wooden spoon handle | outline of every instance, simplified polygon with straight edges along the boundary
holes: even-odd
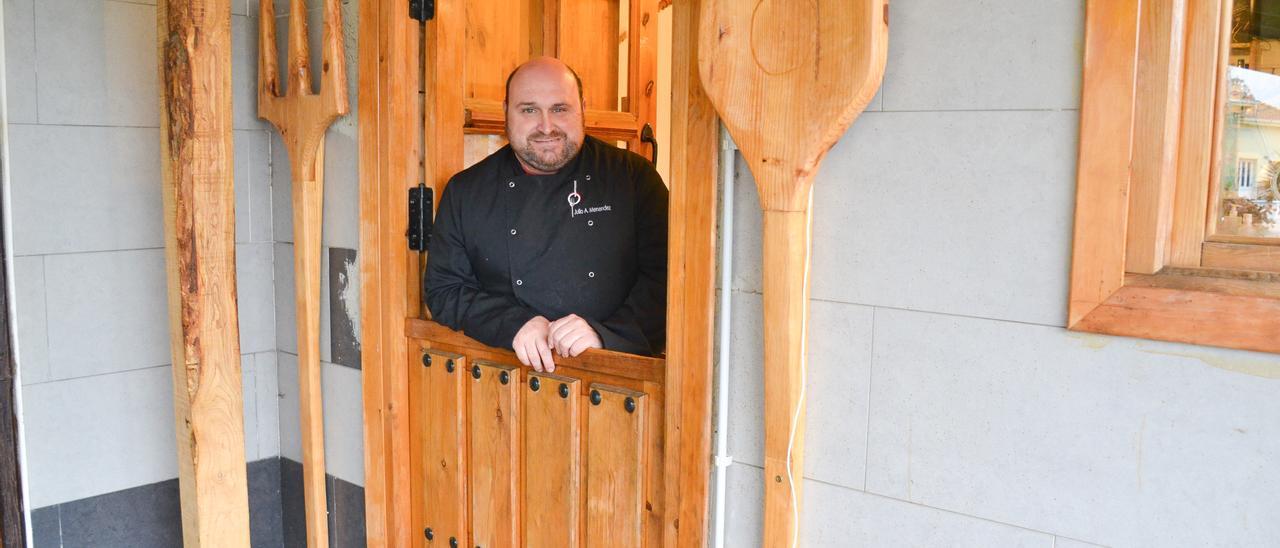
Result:
[[[768,547],[785,547],[796,546],[803,477],[803,451],[805,408],[804,387],[806,367],[806,333],[808,313],[811,204],[800,211],[764,211],[763,223],[764,253],[764,351],[765,447],[764,471],[766,480],[764,545]]]

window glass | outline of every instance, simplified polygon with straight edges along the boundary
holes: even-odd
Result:
[[[1228,85],[1222,147],[1222,159],[1218,182],[1217,233],[1223,235],[1280,238],[1280,0],[1234,0],[1229,65],[1226,69]]]

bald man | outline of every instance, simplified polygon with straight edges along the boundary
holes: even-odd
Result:
[[[660,355],[665,341],[668,191],[651,164],[641,156],[585,135],[583,95],[580,78],[560,60],[544,57],[525,62],[508,77],[505,103],[507,146],[451,178],[440,200],[424,281],[424,295],[434,320],[489,345],[512,348],[522,363],[542,372],[554,370],[554,356],[575,356],[592,347],[646,355]]]

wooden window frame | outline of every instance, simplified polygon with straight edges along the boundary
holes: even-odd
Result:
[[[1231,0],[1088,0],[1087,7],[1076,208],[1068,326],[1072,330],[1280,353],[1280,273],[1258,271],[1265,267],[1276,268],[1280,247],[1255,240],[1213,235],[1216,224],[1216,180],[1210,179],[1219,172],[1224,80]],[[1222,245],[1236,246],[1223,254]],[[1224,255],[1235,261],[1217,260]]]

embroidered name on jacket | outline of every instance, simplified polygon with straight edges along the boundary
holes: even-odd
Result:
[[[596,206],[585,208],[580,208],[574,209],[572,213],[574,216],[578,215],[602,212],[607,212],[612,211],[612,205],[603,205],[601,206]]]

